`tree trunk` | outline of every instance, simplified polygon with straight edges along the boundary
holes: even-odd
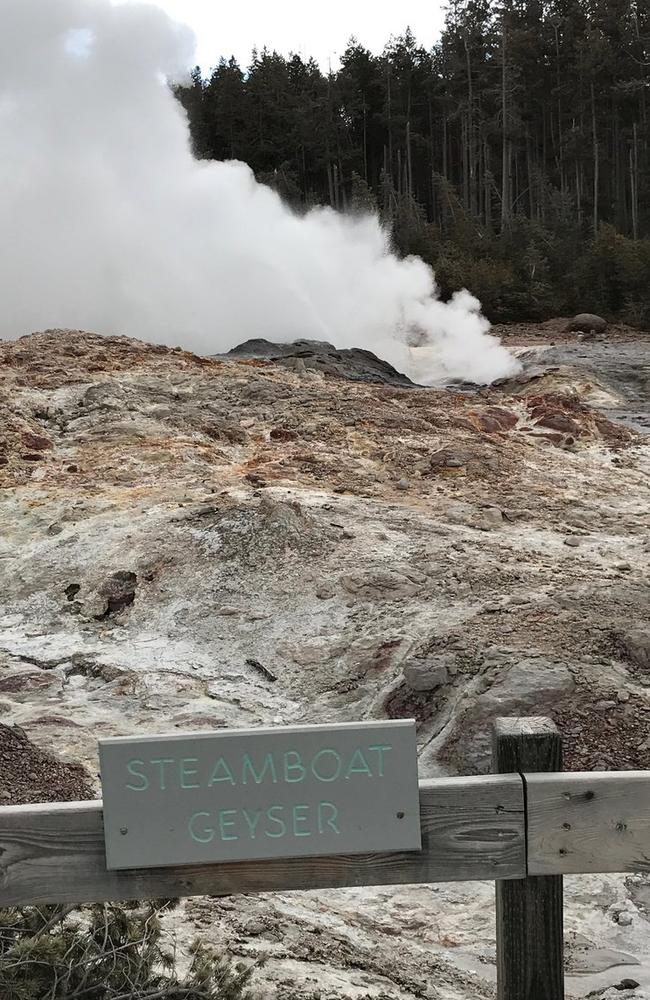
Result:
[[[469,144],[467,136],[468,127],[466,115],[462,115],[461,122],[461,159],[463,203],[466,210],[469,210],[470,171],[469,162]]]
[[[406,126],[406,152],[407,162],[406,166],[407,174],[407,191],[409,196],[413,197],[413,183],[412,160],[411,144],[410,123],[410,119]]]
[[[448,177],[448,132],[447,117],[445,113],[443,117],[443,135],[442,158],[442,175],[447,181]]]
[[[364,178],[367,184],[369,180],[368,175],[368,160],[367,137],[367,108],[364,95],[363,100],[363,150]]]
[[[437,208],[436,197],[435,174],[435,157],[434,153],[435,147],[434,139],[433,120],[432,103],[429,95],[428,100],[429,136],[430,152],[429,157],[431,185],[431,207],[430,218],[434,223],[436,220]]]
[[[596,107],[594,86],[592,82],[591,87],[592,121],[593,147],[593,224],[594,236],[598,236],[599,224],[599,191],[600,179],[599,146],[597,128]]]
[[[535,215],[534,181],[534,174],[532,162],[531,140],[528,135],[526,142],[527,179],[529,192],[529,217],[532,221]]]
[[[392,122],[392,105],[391,86],[390,65],[387,65],[387,107],[388,129],[388,148],[389,168],[392,172],[393,158]]]
[[[442,175],[444,179],[444,190],[441,199],[441,210],[443,229],[447,228],[449,217],[448,193],[446,189],[448,182],[448,126],[446,114],[443,114],[443,132],[442,155]]]
[[[630,170],[631,204],[632,224],[632,233],[634,241],[638,240],[639,235],[638,224],[638,134],[637,123],[634,123],[633,130],[633,143],[629,150]]]
[[[501,92],[502,120],[502,187],[501,228],[505,231],[509,226],[511,218],[511,188],[510,181],[511,159],[511,149],[508,134],[507,67],[507,49],[506,26],[504,19],[502,29],[502,69]]]
[[[619,229],[627,230],[627,219],[625,189],[622,183],[622,174],[624,170],[624,163],[621,156],[618,105],[613,101],[612,115],[613,125],[613,140],[612,157],[614,169],[614,196],[616,224]]]
[[[545,179],[547,175],[547,164],[548,160],[547,155],[547,115],[543,112],[542,121],[542,161],[544,173]],[[541,218],[542,224],[546,224],[546,214],[547,202],[546,191],[543,191],[540,201],[541,213]]]
[[[467,151],[468,169],[469,209],[475,218],[478,214],[477,163],[474,120],[474,100],[471,59],[470,52],[466,36],[464,36],[464,45],[466,57],[467,81],[467,98],[468,102],[467,121]]]
[[[558,160],[560,179],[560,188],[563,194],[565,190],[565,176],[563,150],[562,111],[561,86],[561,80],[560,57],[558,28],[557,23],[554,25],[556,49],[556,76],[557,98],[558,132]]]
[[[492,228],[492,177],[490,165],[490,148],[487,138],[484,137],[483,144],[484,172],[483,176],[484,182],[484,209],[485,225],[489,232]]]
[[[580,169],[578,160],[576,158],[575,165],[576,200],[577,213],[577,217],[579,225],[582,225],[583,218],[582,217],[582,195],[581,184]]]
[[[386,145],[384,145],[383,154],[383,214],[385,218],[392,217],[392,206],[391,197],[392,179],[388,161],[388,151]]]

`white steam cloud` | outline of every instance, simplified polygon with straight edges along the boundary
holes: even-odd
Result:
[[[518,364],[488,331],[477,301],[463,291],[447,306],[436,299],[432,271],[419,259],[399,260],[389,252],[386,236],[375,218],[347,218],[324,208],[298,218],[242,164],[196,162],[191,155],[186,117],[164,81],[182,76],[192,63],[194,37],[153,5],[112,6],[109,0],[0,0],[0,336],[7,338],[53,326],[126,334],[164,343],[181,344],[201,353],[218,353],[254,336],[287,342],[302,337],[370,349],[419,381],[430,383],[458,377],[484,383],[517,370]],[[423,346],[408,347],[415,331]]]

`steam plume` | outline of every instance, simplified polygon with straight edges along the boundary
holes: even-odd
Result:
[[[367,347],[424,383],[458,376],[484,383],[516,370],[518,364],[488,331],[477,301],[463,291],[447,306],[437,300],[431,270],[420,259],[399,260],[389,252],[386,236],[375,218],[345,218],[325,208],[297,218],[269,188],[258,184],[245,164],[196,162],[191,155],[186,117],[165,84],[165,78],[179,78],[192,63],[194,37],[153,5],[112,6],[108,0],[0,0],[0,232],[0,336],[10,337],[52,326],[127,334],[209,353],[221,352],[252,336],[286,341],[301,337],[333,341],[338,347]],[[415,330],[424,346],[409,348],[406,343]]]

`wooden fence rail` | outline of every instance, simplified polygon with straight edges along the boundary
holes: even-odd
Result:
[[[534,876],[556,873],[568,874],[598,872],[650,872],[650,771],[636,772],[620,772],[545,774],[526,775],[528,856],[527,861],[528,874]]]
[[[650,872],[650,772],[561,773],[561,737],[547,720],[499,720],[494,731],[494,765],[499,774],[420,781],[422,851],[412,852],[267,860],[117,871],[106,870],[102,802],[66,803],[0,807],[0,906],[212,895],[450,881],[495,880],[497,888],[497,960],[499,1000],[563,1000],[562,933],[562,875],[572,873],[615,872]]]
[[[282,859],[108,872],[106,868],[101,802],[5,807],[0,808],[0,906],[54,902],[72,903],[109,900],[245,893],[429,882],[521,878],[526,875],[523,783],[518,775],[491,775],[480,777],[446,778],[420,783],[420,801],[423,850],[416,852]]]

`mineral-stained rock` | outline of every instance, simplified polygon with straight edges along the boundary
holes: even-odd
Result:
[[[25,432],[22,437],[24,447],[32,451],[52,450],[53,446],[52,441],[46,436],[28,432]]]
[[[353,674],[377,674],[392,668],[399,661],[404,640],[402,636],[379,635],[375,636],[370,635],[353,643],[346,658]]]
[[[487,433],[507,432],[516,427],[519,419],[516,413],[501,407],[491,406],[485,408],[483,411],[470,414],[471,419],[476,421],[478,428]]]
[[[270,440],[283,442],[290,441],[294,441],[298,439],[299,435],[297,431],[288,428],[280,427],[275,427],[271,429],[269,434]]]
[[[0,679],[0,692],[7,694],[13,694],[17,700],[21,700],[23,696],[29,697],[30,693],[59,684],[60,680],[55,674],[43,671],[12,671],[11,673],[2,675]]]
[[[557,431],[564,434],[570,434],[576,436],[581,433],[581,429],[578,423],[571,417],[560,410],[546,409],[540,407],[533,411],[532,415],[537,425]]]

